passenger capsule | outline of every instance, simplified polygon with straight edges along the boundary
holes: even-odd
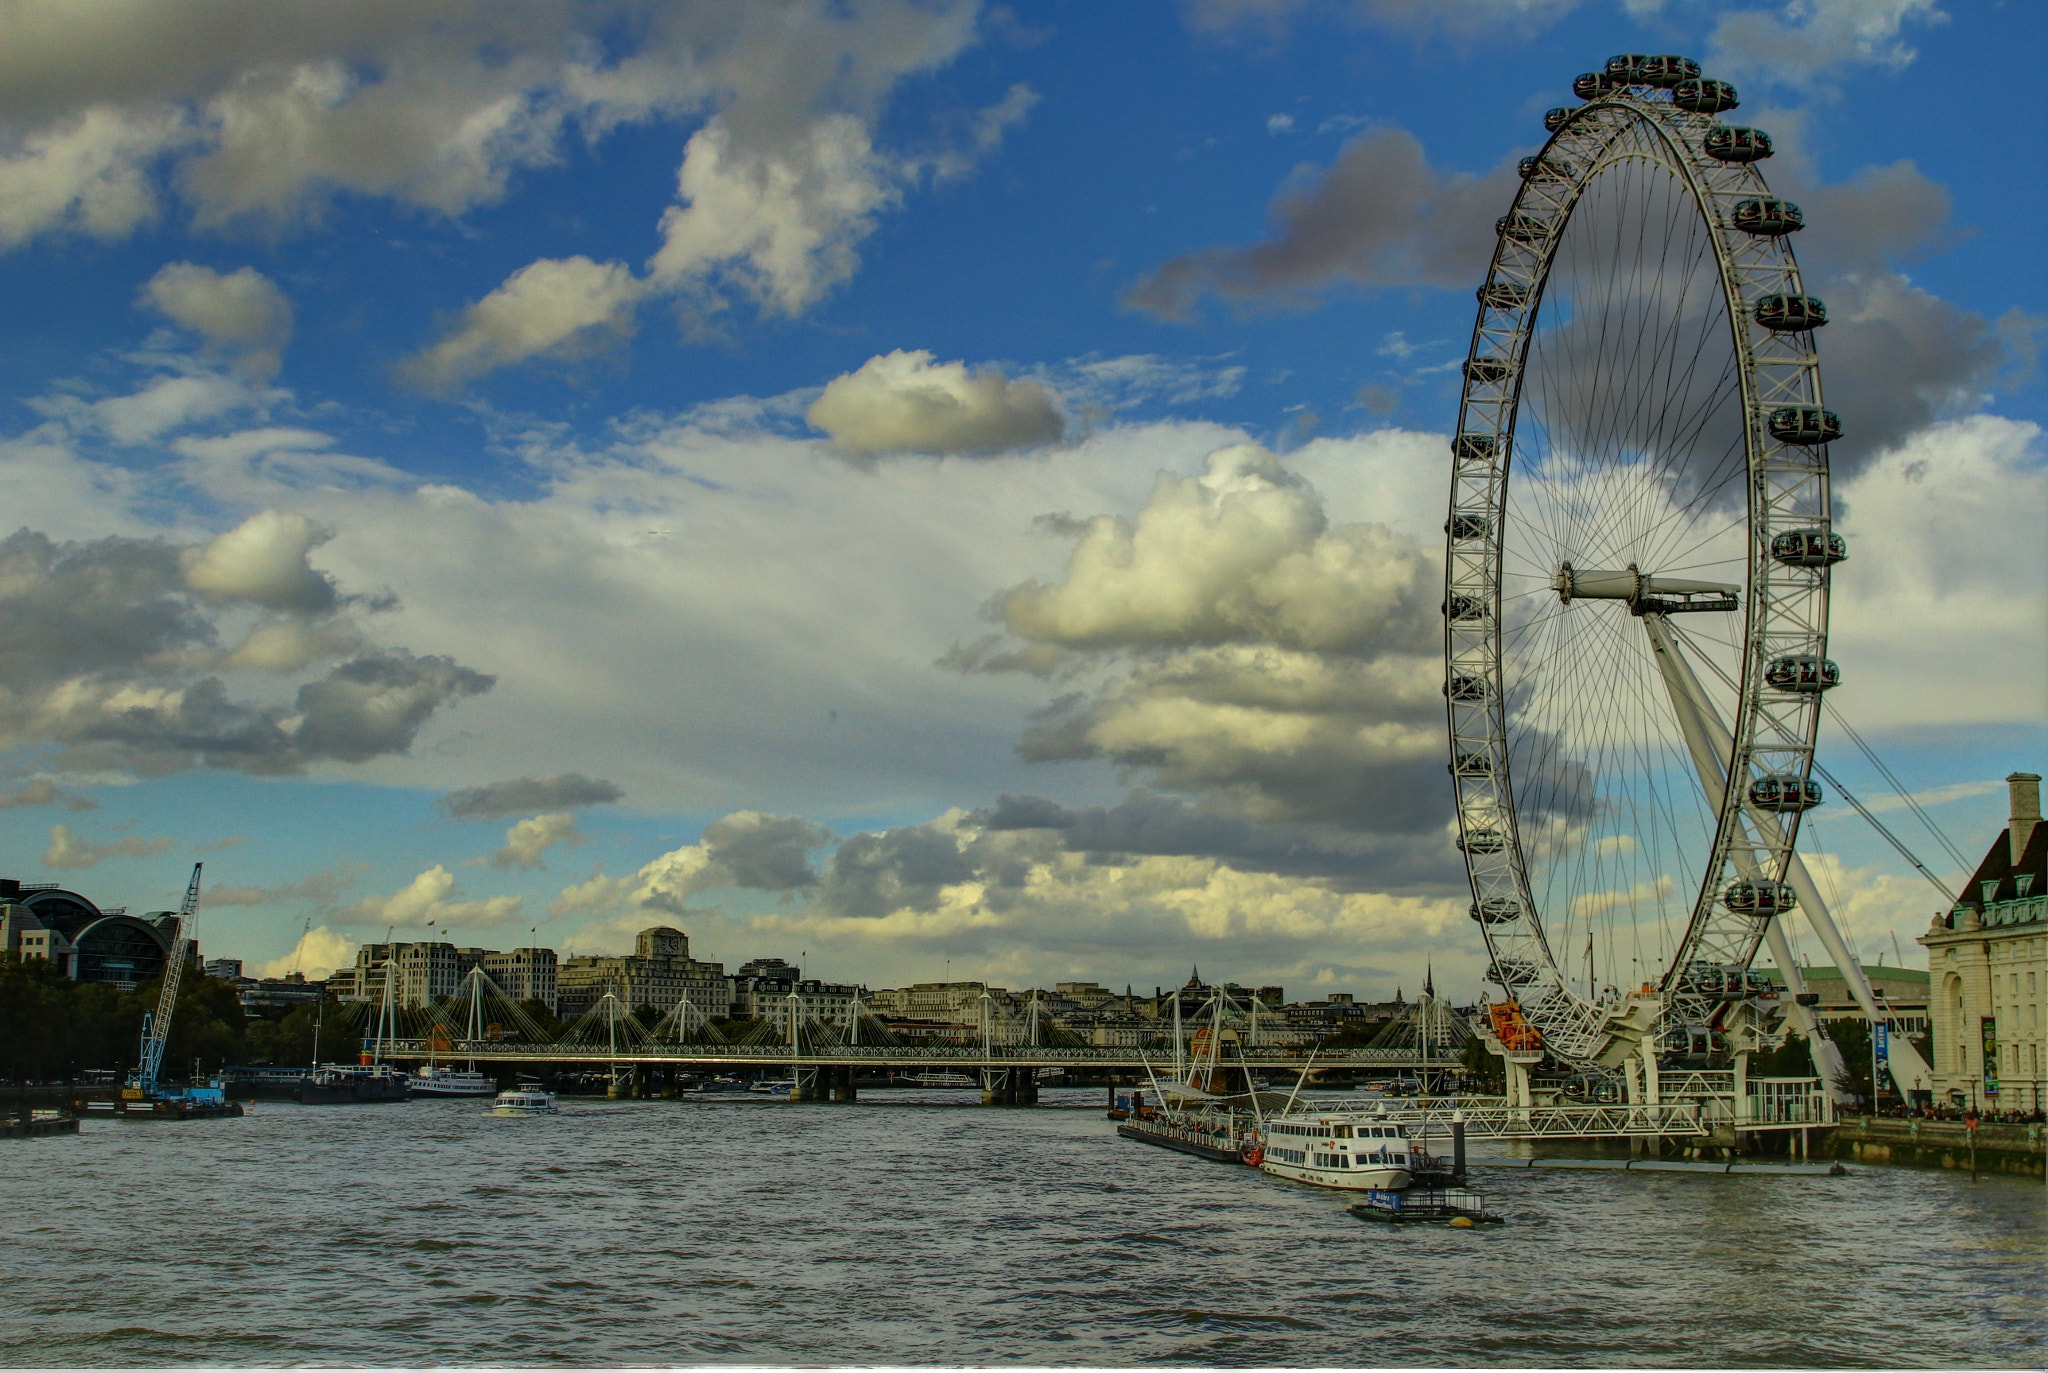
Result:
[[[1727,81],[1695,78],[1679,82],[1673,89],[1673,102],[1677,107],[1693,113],[1716,114],[1738,107],[1737,89]]]
[[[1463,366],[1463,373],[1469,381],[1485,384],[1498,383],[1506,378],[1510,371],[1508,363],[1503,359],[1495,357],[1476,357],[1468,360]]]
[[[1498,829],[1482,828],[1463,832],[1456,841],[1457,847],[1468,854],[1493,854],[1501,852],[1506,846],[1506,836]]]
[[[1576,77],[1571,85],[1575,96],[1583,101],[1593,101],[1612,92],[1614,86],[1603,73],[1583,73]]]
[[[1454,457],[1471,460],[1490,460],[1497,455],[1501,447],[1495,435],[1479,433],[1460,433],[1452,444]]]
[[[1573,168],[1569,162],[1558,158],[1532,156],[1521,159],[1518,164],[1518,172],[1522,180],[1526,181],[1540,177],[1570,177]]]
[[[1485,620],[1488,612],[1488,602],[1483,598],[1461,594],[1450,596],[1441,606],[1442,613],[1450,620],[1457,623],[1469,623]]]
[[[1527,985],[1539,977],[1539,969],[1532,960],[1513,957],[1503,957],[1496,960],[1487,970],[1486,979],[1502,987],[1511,989]]]
[[[1514,242],[1525,243],[1540,241],[1548,235],[1548,226],[1544,221],[1523,213],[1514,213],[1500,218],[1496,222],[1496,231],[1499,236]]]
[[[1470,917],[1483,925],[1493,926],[1512,922],[1522,914],[1521,902],[1513,898],[1493,897],[1478,902],[1469,908]]]
[[[1783,565],[1813,568],[1828,567],[1847,559],[1846,545],[1843,537],[1831,530],[1812,528],[1784,531],[1772,536],[1771,556]]]
[[[1461,540],[1486,538],[1490,531],[1490,519],[1483,514],[1459,512],[1452,515],[1445,525],[1445,532],[1452,538]]]
[[[1566,107],[1556,107],[1547,111],[1543,117],[1543,124],[1546,132],[1555,133],[1559,130],[1570,120],[1571,110]]]
[[[1768,134],[1758,129],[1717,124],[1710,129],[1704,141],[1704,149],[1707,155],[1715,160],[1732,163],[1749,163],[1769,158],[1773,152],[1771,140]]]
[[[1608,58],[1603,74],[1609,85],[1620,86],[1644,83],[1645,79],[1645,67],[1653,60],[1648,54],[1619,54]]]
[[[1486,679],[1481,677],[1463,674],[1452,674],[1443,688],[1444,693],[1451,701],[1468,703],[1484,701],[1488,694]]]
[[[1805,406],[1787,406],[1773,410],[1766,418],[1766,428],[1771,438],[1782,443],[1811,447],[1840,440],[1843,432],[1842,420],[1833,412],[1822,408]]]
[[[1639,62],[1639,80],[1644,84],[1659,88],[1671,89],[1688,80],[1698,80],[1701,69],[1697,60],[1681,56],[1667,54],[1651,56]]]
[[[1788,884],[1765,880],[1753,881],[1743,880],[1730,884],[1722,894],[1722,903],[1732,912],[1758,919],[1767,919],[1797,907],[1797,895]]]
[[[1453,772],[1460,776],[1490,776],[1494,768],[1490,755],[1483,752],[1461,752],[1456,757],[1451,766]]]
[[[1813,296],[1773,293],[1760,296],[1753,307],[1753,314],[1759,324],[1775,332],[1807,331],[1824,327],[1828,321],[1827,309],[1823,301]]]
[[[1841,671],[1833,661],[1821,656],[1801,654],[1775,658],[1766,666],[1764,678],[1767,685],[1778,691],[1801,694],[1820,693],[1839,685]]]
[[[1478,289],[1477,297],[1481,304],[1489,309],[1510,310],[1522,309],[1528,302],[1530,294],[1526,288],[1508,283],[1490,282]]]
[[[1752,198],[1739,201],[1735,204],[1732,221],[1736,229],[1757,236],[1780,236],[1799,231],[1804,227],[1803,214],[1796,204],[1785,200]]]
[[[1753,780],[1748,789],[1749,801],[1761,809],[1782,813],[1798,813],[1822,805],[1824,797],[1819,782],[1792,774],[1772,774]]]

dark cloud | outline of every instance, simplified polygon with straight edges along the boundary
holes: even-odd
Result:
[[[1509,164],[1480,177],[1444,173],[1430,167],[1418,139],[1403,129],[1371,129],[1348,142],[1328,169],[1299,167],[1268,208],[1273,231],[1265,241],[1244,247],[1207,249],[1171,260],[1135,284],[1124,297],[1125,305],[1172,319],[1188,319],[1201,295],[1213,292],[1235,302],[1305,302],[1330,285],[1347,283],[1369,289],[1423,284],[1451,287],[1481,280],[1493,249],[1492,223],[1514,197],[1517,180]]]
[[[900,908],[929,909],[936,904],[941,888],[975,879],[977,867],[951,833],[928,826],[912,826],[853,836],[841,843],[826,866],[819,904],[833,914],[861,918],[878,918]]]
[[[833,842],[835,836],[829,829],[798,817],[764,815],[748,811],[726,816],[706,827],[701,841],[711,860],[706,871],[718,879],[703,886],[719,885],[778,892],[794,891],[815,886],[819,879],[808,858],[808,852]]]
[[[606,780],[588,778],[579,773],[567,773],[541,778],[522,777],[452,792],[442,798],[439,806],[452,817],[466,819],[495,819],[619,802],[625,793],[616,785]]]
[[[161,774],[195,766],[271,774],[298,772],[315,760],[355,762],[406,749],[439,706],[489,689],[494,679],[446,659],[391,649],[359,653],[299,688],[294,708],[234,699],[221,677],[200,675],[209,667],[238,664],[221,650],[221,616],[269,613],[267,625],[305,628],[307,648],[283,661],[291,667],[344,651],[319,644],[352,645],[357,636],[329,632],[339,622],[290,617],[280,587],[320,617],[333,607],[332,587],[322,577],[308,583],[303,554],[318,538],[310,523],[265,512],[211,543],[181,549],[161,540],[110,538],[62,544],[25,529],[0,542],[0,749],[57,744],[65,768]]]

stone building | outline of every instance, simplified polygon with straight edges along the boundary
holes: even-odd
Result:
[[[405,1009],[418,1009],[461,992],[464,979],[479,965],[505,995],[515,1001],[539,1000],[553,1009],[556,1003],[556,954],[547,948],[520,948],[508,952],[436,942],[367,943],[358,949],[354,965],[334,972],[327,985],[329,994],[337,1000],[379,1002],[383,999],[387,959],[393,971],[393,1005]]]
[[[666,1015],[687,995],[693,1008],[712,1018],[729,1014],[730,992],[722,964],[691,959],[687,933],[671,927],[654,927],[639,932],[634,954],[612,956],[584,955],[562,959],[556,970],[557,1014],[565,1019],[582,1014],[598,1004],[609,990],[630,1007],[651,1006]]]
[[[2038,774],[2009,775],[2010,820],[1967,883],[1955,907],[1939,914],[1919,942],[1929,949],[1934,1086],[1938,1098],[1987,1110],[2035,1110],[2043,1106],[2044,1068],[2042,998],[2048,974],[2048,828],[2042,824]]]
[[[862,988],[849,984],[828,984],[818,980],[751,974],[728,978],[730,1016],[767,1020],[785,1032],[793,1001],[801,1023],[823,1023],[849,1029],[864,1000]]]
[[[521,1002],[536,1001],[543,1003],[552,1013],[558,1006],[558,962],[556,952],[550,948],[523,947],[507,951],[465,949],[458,952],[466,960],[475,955],[473,966],[479,963],[485,972],[510,999]]]

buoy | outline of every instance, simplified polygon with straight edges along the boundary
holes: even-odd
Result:
[[[1449,1222],[1450,1228],[1474,1228],[1474,1221],[1468,1216],[1459,1215]]]

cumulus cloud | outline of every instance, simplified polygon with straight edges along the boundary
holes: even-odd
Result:
[[[615,262],[601,264],[581,255],[565,259],[544,259],[527,265],[466,311],[446,335],[403,365],[402,372],[412,383],[431,391],[448,390],[502,366],[541,356],[570,360],[584,357],[632,331],[632,312],[644,288],[627,267]]]
[[[281,290],[265,276],[246,266],[226,275],[185,261],[166,265],[144,286],[141,299],[172,321],[201,335],[210,351],[231,356],[237,367],[259,383],[271,380],[281,368],[283,351],[292,335],[294,309]]]
[[[146,839],[131,835],[103,844],[97,844],[75,837],[64,824],[51,826],[48,845],[42,859],[45,867],[61,870],[75,870],[92,868],[105,859],[117,857],[148,857],[171,848],[172,841],[167,838]]]
[[[542,778],[522,777],[452,792],[443,797],[439,805],[452,817],[470,819],[495,819],[548,808],[561,809],[616,803],[625,793],[611,782],[571,772]]]
[[[33,779],[11,791],[0,791],[0,810],[23,807],[62,804],[73,810],[87,810],[96,808],[97,802],[90,798],[65,792],[49,779]]]
[[[1493,247],[1492,222],[1512,198],[1517,184],[1513,165],[1505,164],[1484,176],[1442,172],[1430,166],[1418,139],[1403,129],[1381,127],[1348,140],[1331,167],[1299,166],[1268,208],[1273,230],[1264,241],[1244,247],[1206,249],[1171,260],[1137,282],[1123,297],[1127,306],[1172,319],[1188,319],[1201,296],[1212,292],[1238,303],[1299,300],[1333,284],[1346,283],[1369,289],[1417,285],[1459,286],[1482,277]]]
[[[586,842],[588,838],[576,826],[574,817],[566,811],[535,816],[518,822],[506,830],[504,845],[484,862],[493,867],[529,869],[546,867],[544,852],[553,847],[575,848]]]
[[[789,894],[816,885],[820,878],[808,859],[809,852],[833,841],[832,831],[802,818],[738,811],[707,826],[699,843],[669,851],[645,865],[633,877],[612,879],[599,871],[586,881],[561,891],[551,908],[552,915],[584,914],[615,919],[635,911],[678,914],[686,910],[689,899],[700,892],[727,887]]]
[[[940,454],[991,454],[1055,442],[1065,433],[1065,422],[1052,393],[1041,384],[1009,380],[995,370],[970,371],[963,362],[937,363],[931,352],[899,350],[872,358],[856,371],[833,379],[806,412],[811,425],[827,433],[837,448],[853,457],[870,458],[895,451]]]
[[[1524,35],[1540,32],[1574,10],[1580,0],[1182,0],[1182,10],[1191,29],[1208,34],[1227,34],[1248,29],[1270,35],[1282,33],[1297,16],[1322,10],[1362,24],[1409,33],[1442,33],[1460,36],[1496,35],[1504,30]],[[1629,8],[1636,8],[1642,0],[1629,0]]]
[[[108,538],[62,543],[25,529],[0,542],[0,749],[57,744],[67,767],[161,773],[198,765],[268,773],[297,772],[317,760],[357,762],[407,749],[435,709],[489,689],[493,679],[444,657],[416,656],[401,648],[357,649],[354,631],[325,619],[340,599],[332,582],[305,561],[325,532],[302,517],[267,510],[207,544],[179,547],[160,539]],[[221,677],[198,674],[219,667],[256,666],[278,671],[347,653],[354,655],[298,688],[290,706],[235,700]],[[237,649],[224,653],[219,647],[223,626],[253,613],[301,621],[297,637],[259,622]]]
[[[370,926],[387,925],[415,931],[431,924],[444,929],[453,926],[472,928],[500,925],[517,920],[524,899],[518,896],[500,896],[479,900],[450,899],[456,888],[455,878],[443,865],[436,865],[419,873],[410,883],[390,895],[366,897],[337,912],[337,917],[345,923]]]
[[[0,153],[0,248],[14,248],[42,234],[69,231],[103,239],[120,239],[158,216],[159,206],[149,167],[151,160],[184,143],[191,134],[186,119],[175,109],[128,111],[103,104],[61,113],[22,134],[11,149]],[[19,54],[19,46],[2,44]]]
[[[322,924],[304,932],[291,953],[244,969],[248,975],[260,978],[284,978],[297,971],[310,980],[326,979],[336,970],[353,962],[356,941]]]

